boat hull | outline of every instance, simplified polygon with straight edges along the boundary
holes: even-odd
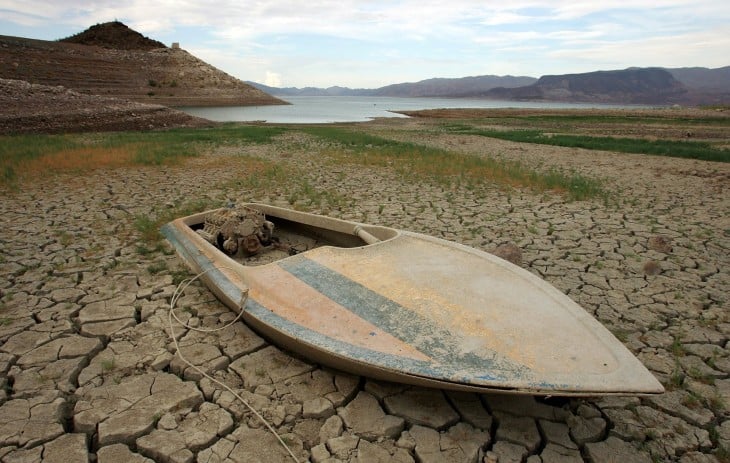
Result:
[[[243,319],[253,328],[276,343],[314,361],[352,373],[390,381],[455,390],[577,396],[660,393],[664,389],[643,365],[607,330],[586,311],[547,282],[498,257],[459,244],[411,232],[371,226],[252,203],[271,218],[306,224],[352,236],[360,228],[382,241],[347,248],[324,246],[260,266],[241,265],[204,240],[191,227],[203,221],[204,213],[179,219],[163,227],[163,233],[194,272],[206,272],[201,278],[220,300],[235,311],[244,310]],[[241,304],[247,288],[249,297]]]

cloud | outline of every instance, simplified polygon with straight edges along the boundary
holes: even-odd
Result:
[[[730,2],[717,0],[610,0],[577,2],[573,0],[515,0],[499,2],[477,2],[473,0],[308,0],[218,0],[214,5],[197,0],[162,0],[150,3],[146,0],[65,0],[61,2],[46,0],[0,0],[0,27],[31,37],[53,39],[78,32],[91,25],[118,19],[146,36],[169,43],[175,40],[196,56],[235,76],[249,80],[280,82],[285,85],[336,85],[377,86],[400,81],[442,76],[474,75],[480,73],[515,73],[539,76],[546,73],[583,72],[594,66],[622,68],[637,65],[677,65],[720,66],[729,64],[727,57],[730,17]]]
[[[275,87],[281,87],[282,82],[280,74],[267,70],[265,74],[264,84],[268,86]]]
[[[730,36],[719,29],[672,36],[664,36],[627,40],[621,40],[606,42],[595,42],[583,47],[565,48],[550,51],[546,54],[549,58],[566,62],[580,60],[587,60],[597,65],[603,64],[610,67],[651,66],[674,67],[692,66],[697,56],[703,56],[704,66],[713,67],[728,66],[728,54],[722,50],[730,50]]]

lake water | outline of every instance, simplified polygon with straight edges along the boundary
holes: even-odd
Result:
[[[224,107],[185,107],[177,108],[192,115],[219,122],[240,121],[264,121],[268,123],[315,123],[360,122],[380,117],[407,117],[390,111],[448,108],[564,108],[620,107],[585,103],[556,103],[501,101],[480,99],[434,98],[357,97],[340,96],[288,96],[281,98],[290,103],[289,105]]]

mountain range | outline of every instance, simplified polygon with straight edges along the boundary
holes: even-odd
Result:
[[[677,104],[692,105],[701,104],[710,105],[730,103],[730,66],[713,69],[700,67],[684,68],[630,68],[622,70],[597,71],[577,74],[548,75],[538,78],[526,76],[503,76],[489,75],[458,78],[435,78],[409,83],[394,84],[372,89],[355,89],[339,86],[324,88],[309,87],[301,88],[292,87],[282,88],[267,86],[253,81],[248,83],[266,92],[280,97],[293,96],[360,96],[482,98],[524,101],[550,101],[622,104],[655,104],[662,105]]]

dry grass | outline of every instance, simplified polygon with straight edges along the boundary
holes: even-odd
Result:
[[[104,168],[111,168],[129,166],[133,164],[137,151],[134,146],[125,146],[121,147],[82,147],[66,149],[37,158],[24,160],[18,163],[16,170],[19,176],[33,176],[42,175],[48,172],[81,172]]]

